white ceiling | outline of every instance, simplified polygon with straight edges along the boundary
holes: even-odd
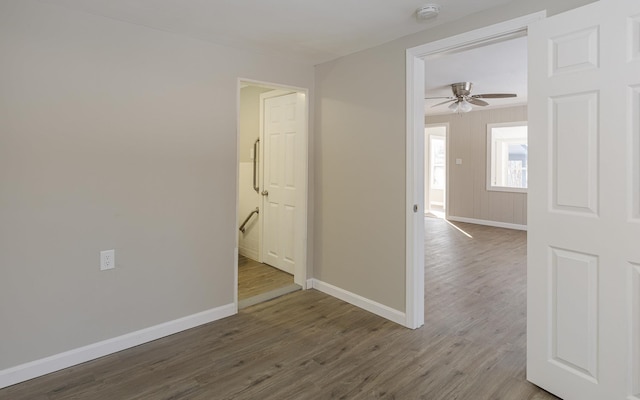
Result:
[[[518,97],[509,99],[485,99],[491,105],[487,107],[473,107],[482,109],[527,103],[527,37],[521,37],[457,53],[438,56],[427,59],[425,63],[426,75],[426,97],[453,96],[449,84],[468,81],[473,83],[472,94],[495,93],[516,93]],[[425,100],[425,111],[427,115],[450,113],[446,104],[433,108],[431,106],[446,100]]]
[[[39,0],[46,3],[56,4],[102,16],[192,37],[219,44],[254,50],[281,53],[316,64],[368,48],[484,10],[507,3],[511,0],[437,0],[441,7],[441,13],[437,19],[427,22],[418,22],[415,18],[415,10],[426,2],[417,0],[301,0],[64,0]]]
[[[316,64],[381,44],[400,37],[456,20],[471,14],[507,3],[512,0],[436,0],[441,7],[441,14],[434,20],[417,22],[414,11],[420,6],[434,1],[405,0],[294,0],[38,0],[85,12],[215,43],[255,51],[283,54],[309,63]],[[515,92],[519,97],[511,100],[499,99],[487,100],[494,106],[526,103],[526,38],[520,38],[457,53],[440,56],[426,60],[426,96],[451,96],[450,83],[469,81],[474,82],[473,93]],[[425,113],[434,114],[449,112],[446,105],[431,109],[438,101],[426,100]]]

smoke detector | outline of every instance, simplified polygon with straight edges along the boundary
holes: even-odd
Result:
[[[420,7],[416,10],[416,16],[417,20],[421,21],[430,19],[434,18],[438,16],[440,12],[440,6],[436,4],[427,4]]]

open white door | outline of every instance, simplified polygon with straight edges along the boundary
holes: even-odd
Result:
[[[304,95],[299,93],[283,94],[276,91],[260,95],[263,108],[263,155],[264,165],[262,190],[263,200],[263,230],[262,259],[264,263],[271,265],[297,277],[296,264],[300,264],[304,253],[303,248],[305,239],[304,228],[305,211],[301,205],[305,202],[301,198],[306,190],[305,185],[306,142],[302,138],[305,121],[304,108]]]
[[[566,400],[640,400],[640,0],[602,0],[584,7],[534,23],[529,30],[529,136],[530,162],[528,258],[528,323],[527,376],[530,381]]]

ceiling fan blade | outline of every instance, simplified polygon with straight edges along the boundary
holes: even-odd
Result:
[[[467,97],[466,100],[467,101],[472,104],[474,105],[481,106],[487,106],[490,104],[485,101],[472,97]]]
[[[517,97],[517,94],[511,93],[489,93],[487,94],[481,94],[473,95],[470,97],[477,98],[508,98]]]
[[[448,100],[434,105],[430,107],[433,107],[431,108],[435,107],[448,103],[453,102],[458,100],[456,99],[451,99],[453,100]]]
[[[425,100],[442,99],[455,99],[455,97],[447,96],[442,96],[440,97],[425,97]]]

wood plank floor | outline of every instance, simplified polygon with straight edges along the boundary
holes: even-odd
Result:
[[[243,256],[239,256],[238,265],[238,299],[242,300],[293,284],[294,280],[293,276],[278,269],[258,262]]]
[[[525,272],[526,232],[455,223],[474,238],[468,237],[442,220],[426,218],[426,322],[424,327],[412,331],[314,290],[300,291],[243,310],[237,315],[18,385],[0,391],[0,399],[22,400],[57,399],[195,399],[367,399],[490,400],[556,399],[525,381]]]

